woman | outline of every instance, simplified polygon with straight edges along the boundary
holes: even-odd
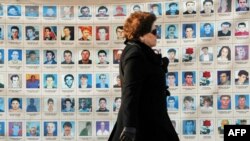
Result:
[[[122,101],[117,120],[113,130],[108,141],[144,141],[148,140],[161,141],[180,141],[166,111],[166,97],[169,93],[166,87],[165,74],[167,71],[167,66],[169,62],[167,58],[162,59],[160,54],[155,54],[152,47],[156,46],[157,39],[156,34],[156,28],[155,26],[156,16],[147,12],[136,12],[131,14],[124,24],[124,32],[126,40],[125,42],[126,46],[122,54],[119,68],[122,87]]]
[[[231,0],[220,0],[220,4],[218,9],[218,13],[232,12],[231,11]]]
[[[231,59],[231,51],[229,47],[230,46],[221,46],[223,47],[219,50],[219,54],[217,56],[218,61],[230,61]]]

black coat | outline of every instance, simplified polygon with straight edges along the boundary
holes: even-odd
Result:
[[[166,110],[166,97],[169,93],[166,89],[165,74],[164,70],[161,65],[162,61],[161,55],[156,55],[152,49],[144,44],[139,42],[128,42],[122,54],[119,68],[122,85],[122,102],[121,107],[119,111],[117,120],[113,130],[110,136],[109,141],[119,141],[119,137],[124,127],[136,127],[136,141],[179,141],[177,134],[173,126],[172,125]]]

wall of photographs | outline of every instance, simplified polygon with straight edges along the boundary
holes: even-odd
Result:
[[[250,20],[249,1],[241,0],[214,0],[164,0],[151,2],[137,3],[133,1],[128,1],[124,4],[112,2],[103,4],[96,2],[86,4],[74,1],[70,4],[63,4],[58,1],[52,4],[44,4],[32,2],[28,4],[20,3],[23,1],[17,1],[13,3],[2,1],[0,7],[0,140],[4,141],[21,140],[77,140],[81,141],[106,140],[113,127],[121,101],[120,96],[120,82],[118,74],[118,67],[120,55],[124,47],[123,24],[127,16],[134,11],[139,10],[151,12],[157,15],[157,50],[170,59],[169,72],[165,78],[172,95],[166,99],[169,114],[176,129],[182,141],[196,141],[201,140],[206,141],[223,140],[223,124],[250,124],[249,111],[249,73],[250,69],[249,58],[249,24]]]

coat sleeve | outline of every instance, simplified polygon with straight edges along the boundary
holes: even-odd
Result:
[[[138,116],[138,108],[140,97],[142,94],[144,70],[145,62],[144,64],[143,54],[135,49],[138,47],[134,47],[134,48],[127,52],[125,56],[124,57],[124,63],[123,67],[124,79],[122,86],[123,90],[122,90],[124,111],[123,115],[123,122],[125,127],[136,127],[137,120]]]

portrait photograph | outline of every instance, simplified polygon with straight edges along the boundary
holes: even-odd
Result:
[[[195,47],[183,47],[182,54],[183,55],[182,58],[182,62],[196,62],[196,52],[194,51],[196,51]]]
[[[182,108],[184,112],[192,112],[196,111],[196,107],[197,109],[196,104],[196,96],[190,96],[192,95],[188,96],[183,96],[182,103]]]
[[[169,60],[170,63],[178,63],[179,61],[179,48],[175,48],[171,47],[172,48],[167,48],[166,51],[167,55],[166,55]]]
[[[239,21],[241,22],[236,22],[235,25],[235,35],[236,37],[249,36],[249,31],[248,27],[249,29],[249,25],[248,21]]]
[[[139,4],[132,4],[130,7],[130,13],[132,13],[142,11],[144,10],[144,6],[143,5],[138,3]]]
[[[119,64],[120,62],[121,57],[123,50],[124,49],[114,49],[113,52],[113,64]]]
[[[39,39],[39,29],[40,31],[39,26],[25,26],[25,33],[26,41],[38,41]]]
[[[236,7],[235,11],[238,12],[248,12],[249,10],[249,1],[247,0],[235,0],[235,9]]]
[[[222,95],[218,95],[217,98],[217,109],[220,110],[231,110],[231,106],[232,102],[231,99],[231,95],[228,95],[224,94]]]
[[[61,98],[61,112],[75,112],[75,103],[76,105],[75,100],[74,98]]]
[[[231,56],[232,58],[231,54],[231,50],[230,46],[225,46],[227,45],[223,46],[218,46],[217,49],[217,61],[219,61],[223,62],[224,60],[224,62],[231,61]]]
[[[205,37],[203,38],[208,37],[214,37],[214,23],[201,23],[200,26],[200,37],[202,38]]]
[[[180,10],[179,3],[177,2],[166,2],[165,4],[166,12],[165,10],[165,15],[167,15],[172,16],[179,15],[179,8]]]
[[[200,0],[201,3],[199,4],[201,5],[200,10],[201,8],[200,14],[208,14],[206,15],[210,14],[210,15],[214,13],[214,3],[217,1],[211,0]]]
[[[121,82],[120,75],[117,73],[113,73],[113,88],[121,88]]]
[[[227,13],[232,12],[232,3],[233,5],[232,0],[219,0],[219,3],[217,11],[219,13]]]
[[[96,50],[96,56],[95,54],[96,58],[96,64],[101,65],[110,64],[110,56],[109,58],[110,55],[109,50],[99,49],[101,50]]]
[[[29,65],[36,65],[40,64],[40,50],[26,50],[25,56],[26,54],[26,64]]]
[[[124,41],[125,39],[123,27],[123,25],[114,25],[113,28],[113,39],[115,40]]]
[[[125,17],[127,14],[127,5],[113,5],[112,9],[113,7],[113,16],[116,17]]]
[[[177,24],[166,24],[165,27],[165,39],[178,39],[179,35],[178,32],[179,34],[179,25]]]
[[[100,5],[102,6],[96,6],[96,15],[94,16],[99,17],[109,17],[110,9],[108,9],[108,6],[104,5]]]
[[[26,112],[40,112],[40,106],[41,108],[40,103],[40,98],[26,98],[26,104],[27,108],[26,106]]]
[[[182,124],[183,134],[184,135],[196,135],[196,129],[197,131],[196,126],[196,120],[183,120]]]
[[[8,130],[9,130],[8,134],[9,132],[8,136],[13,137],[22,137],[23,131],[23,123],[21,122],[9,122],[8,125]]]
[[[5,112],[5,98],[4,97],[0,97],[0,113],[3,112]]]
[[[22,50],[20,49],[9,49],[8,52],[8,64],[11,65],[21,65],[22,63],[22,58],[23,60],[22,55]]]
[[[200,71],[199,76],[199,81],[200,79],[199,85],[202,86],[212,86],[213,84],[213,72],[211,71]]]
[[[22,88],[22,74],[8,74],[8,84],[9,88],[19,89]]]
[[[231,71],[229,70],[218,70],[217,73],[217,84],[220,85],[231,85]]]
[[[36,137],[40,136],[41,129],[40,122],[38,121],[27,121],[26,124],[26,136],[29,137]]]
[[[107,73],[97,73],[96,76],[96,88],[110,88],[110,81],[109,74]]]
[[[75,57],[74,50],[70,50],[66,49],[68,50],[62,50],[61,53],[61,64],[70,65],[71,65],[75,64]]]
[[[43,77],[43,88],[48,89],[56,89],[58,86],[58,75],[56,74],[44,74]]]
[[[3,65],[5,60],[5,58],[4,49],[0,49],[0,65]]]
[[[201,111],[210,111],[214,109],[213,106],[214,106],[213,95],[201,95],[200,98],[200,107]]]
[[[3,136],[1,137],[6,136],[6,132],[5,121],[0,121],[0,136]]]
[[[110,122],[108,121],[96,121],[96,136],[108,136],[110,133]]]
[[[201,48],[200,46],[199,61],[202,62],[212,62],[214,59],[213,60],[214,56],[213,51],[213,47],[203,46]]]
[[[22,39],[22,26],[20,25],[8,25],[8,40],[19,41],[23,40]]]
[[[0,41],[4,40],[5,38],[5,30],[4,25],[0,25]]]
[[[109,41],[110,37],[110,31],[109,30],[110,26],[96,26],[96,41]]]
[[[214,135],[214,121],[209,119],[201,119],[200,122],[200,135]]]
[[[249,46],[247,45],[236,45],[235,48],[235,61],[247,61],[249,58]]]
[[[62,82],[61,80],[62,85],[62,89],[71,89],[75,88],[75,82],[76,84],[75,77],[73,74],[62,74],[61,78]]]
[[[186,71],[182,72],[182,86],[196,86],[196,72],[194,71]]]
[[[150,13],[155,15],[156,16],[162,16],[162,4],[160,3],[150,3],[147,5],[148,11],[149,13],[150,11]]]
[[[227,119],[218,119],[217,122],[217,128],[218,134],[223,135],[224,133],[224,125],[226,125],[233,124],[231,120]]]
[[[61,27],[61,40],[64,41],[74,41],[75,37],[75,31],[73,30],[75,30],[74,26],[65,26]]]
[[[93,105],[92,107],[92,98],[80,98],[78,99],[79,105],[78,109],[80,113],[81,112],[92,112],[93,107],[92,109]]]
[[[101,113],[106,112],[110,112],[111,110],[110,109],[111,103],[109,98],[103,97],[99,97],[101,98],[97,98],[96,101],[96,108],[97,106],[96,112],[100,112]]]
[[[27,17],[34,18],[38,18],[39,16],[39,6],[31,5],[26,5],[25,8],[25,16]]]
[[[61,136],[66,137],[75,137],[75,129],[76,131],[75,125],[75,121],[61,121]]]
[[[179,109],[179,100],[178,96],[168,96],[166,99],[166,103],[167,103],[166,107],[168,111],[178,111]]]
[[[87,6],[83,5],[84,6],[78,6],[78,17],[81,18],[91,18],[93,14],[92,10],[93,12],[93,8],[91,6]]]
[[[20,17],[21,15],[21,5],[8,5],[7,8],[7,16],[12,17]]]
[[[185,15],[196,14],[196,10],[197,2],[194,0],[189,0],[184,2],[183,3],[183,13],[184,17]]]
[[[249,72],[246,70],[236,70],[234,74],[235,78],[235,85],[249,85]]]
[[[57,26],[44,26],[43,29],[43,40],[57,40]]]
[[[51,97],[48,98],[47,97],[43,98],[44,102],[43,100],[44,103],[43,104],[44,112],[57,112],[57,108],[58,100],[55,98],[49,98]]]
[[[57,50],[43,50],[43,64],[48,65],[53,65],[57,64]]]
[[[16,112],[20,112],[18,113],[22,112],[23,106],[22,107],[23,103],[23,102],[22,98],[18,98],[14,97],[15,98],[8,98],[8,106],[9,112],[13,112],[11,113]]]
[[[183,39],[191,39],[196,38],[196,23],[188,23],[186,24],[182,24],[182,35]]]
[[[78,127],[79,134],[77,135],[82,136],[92,136],[92,130],[93,126],[92,121],[78,121],[78,125],[79,129]]]
[[[43,124],[44,136],[49,136],[47,137],[52,136],[58,136],[58,122],[56,121],[45,121]]]
[[[60,18],[64,20],[67,20],[74,19],[74,14],[75,16],[74,11],[74,6],[60,6]]]
[[[114,112],[118,113],[120,109],[121,105],[121,97],[115,97],[113,101],[113,112]]]
[[[179,78],[178,80],[179,76],[178,78],[178,72],[168,72],[166,75],[166,85],[169,87],[177,87],[178,86],[178,82]]]
[[[235,109],[238,110],[249,110],[249,95],[247,94],[238,94],[236,95],[235,96]]]
[[[93,39],[92,40],[93,36],[92,35],[93,31],[92,26],[78,26],[78,41],[92,41]]]
[[[43,6],[43,17],[46,18],[56,18],[57,16],[57,6]]]
[[[78,77],[78,88],[81,89],[88,89],[92,88],[93,83],[92,74],[79,74]]]
[[[26,88],[31,89],[36,89],[40,88],[40,74],[26,74],[26,80],[25,78],[26,82]]]
[[[221,21],[223,22],[218,22],[217,26],[218,30],[218,35],[217,33],[218,37],[228,37],[229,36],[230,38],[232,31],[232,23],[228,21]]]

